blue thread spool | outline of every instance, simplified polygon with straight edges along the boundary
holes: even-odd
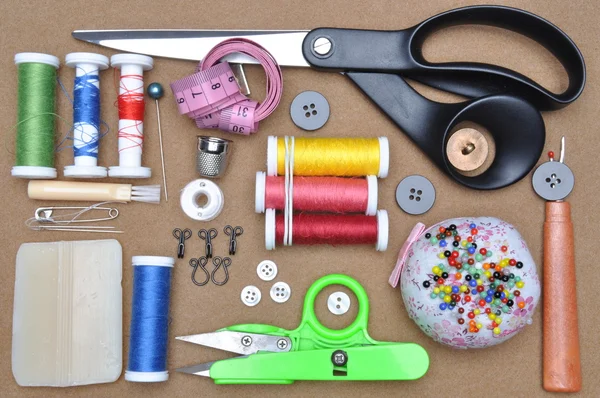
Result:
[[[73,125],[72,132],[74,159],[74,165],[66,166],[64,170],[65,177],[84,178],[102,178],[107,176],[107,169],[97,165],[97,161],[100,136],[100,104],[99,71],[107,69],[109,65],[108,57],[93,53],[71,53],[66,56],[66,65],[75,69],[76,74],[73,95]]]
[[[167,362],[168,323],[171,275],[175,259],[171,257],[151,256],[135,256],[131,259],[134,270],[132,305],[132,313],[130,329],[129,357],[127,369],[125,373],[125,379],[134,382],[159,382],[168,380]]]

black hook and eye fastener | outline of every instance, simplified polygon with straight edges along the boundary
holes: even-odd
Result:
[[[237,250],[237,237],[242,235],[244,231],[242,227],[240,226],[236,226],[235,228],[230,225],[228,225],[224,227],[224,233],[229,236],[229,255],[235,255]]]
[[[185,250],[185,240],[189,239],[192,235],[192,231],[191,230],[187,228],[183,230],[179,228],[175,228],[173,231],[173,236],[178,240],[177,257],[180,258],[184,258]]]
[[[214,268],[211,274],[211,279],[214,284],[218,286],[221,286],[226,284],[229,278],[228,268],[232,263],[231,258],[227,257],[222,258],[217,256],[212,259]],[[217,281],[215,278],[215,274],[222,265],[225,274],[225,278],[221,281]]]
[[[213,257],[213,248],[212,239],[216,238],[217,234],[218,236],[218,231],[214,228],[212,228],[207,230],[203,229],[199,230],[198,234],[199,238],[205,241],[205,256],[209,259]]]
[[[197,259],[195,258],[190,259],[189,264],[193,267],[193,271],[191,277],[193,283],[198,286],[203,286],[207,284],[211,278],[206,266],[209,260],[205,257],[201,257]],[[205,280],[199,283],[195,278],[196,272],[200,267],[205,274]]]

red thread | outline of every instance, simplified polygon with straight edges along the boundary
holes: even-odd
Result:
[[[293,204],[294,210],[316,212],[349,213],[363,213],[367,211],[368,197],[368,183],[366,179],[358,178],[320,177],[294,177],[293,184]],[[285,209],[285,176],[267,176],[266,180],[265,193],[265,208],[270,208],[281,210]]]
[[[331,215],[299,214],[293,216],[292,231],[292,244],[304,245],[321,244],[342,245],[365,244],[376,244],[378,239],[378,225],[377,216],[355,215]],[[284,216],[279,213],[276,217],[275,233],[277,244],[283,244],[284,228]]]
[[[120,86],[122,93],[118,95],[117,103],[119,116],[119,120],[132,120],[136,121],[135,125],[119,129],[118,134],[118,138],[126,139],[131,142],[131,146],[123,146],[119,148],[119,152],[139,146],[142,147],[144,137],[143,132],[139,127],[143,127],[143,123],[145,108],[145,101],[143,92],[138,91],[143,88],[143,76],[139,75],[121,75]],[[137,80],[141,83],[138,87],[130,88],[126,86],[123,80],[124,78]]]
[[[121,75],[120,87],[123,91],[118,97],[118,103],[119,119],[124,120],[122,119],[130,120],[143,121],[144,117],[145,103],[143,92],[139,92],[140,88],[143,88],[143,76],[137,75]],[[129,88],[125,86],[123,78],[139,80],[140,82],[140,86],[135,88]]]

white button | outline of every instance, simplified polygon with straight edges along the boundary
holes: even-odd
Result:
[[[273,300],[278,303],[284,303],[290,298],[291,294],[291,290],[288,284],[284,282],[276,282],[272,287],[270,291],[270,295]]]
[[[340,315],[344,314],[349,310],[351,303],[349,296],[343,292],[333,292],[328,298],[327,304],[330,312],[336,315]]]
[[[261,298],[261,292],[256,286],[250,285],[245,287],[244,287],[241,293],[241,299],[244,304],[251,307],[256,305],[260,302]]]
[[[278,273],[278,269],[276,264],[272,261],[268,260],[264,260],[258,264],[257,269],[257,273],[260,279],[264,281],[270,281],[274,279]]]

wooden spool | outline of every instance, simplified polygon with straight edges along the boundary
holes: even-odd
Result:
[[[453,167],[462,172],[472,172],[483,166],[490,154],[488,142],[484,134],[473,128],[468,127],[460,129],[453,133],[448,142],[446,148],[446,152],[449,160]]]

